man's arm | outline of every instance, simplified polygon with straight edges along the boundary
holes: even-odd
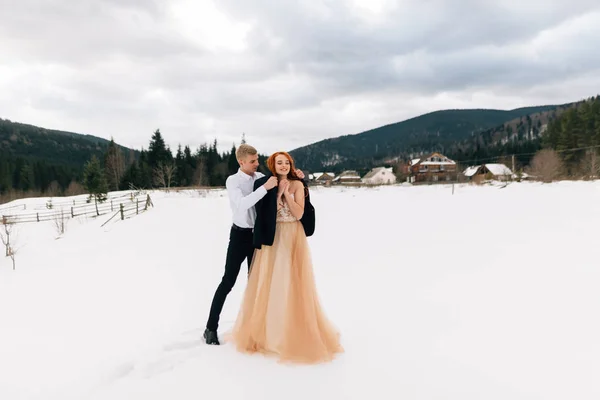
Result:
[[[228,179],[226,182],[226,186],[227,190],[234,212],[242,211],[246,211],[252,207],[261,199],[266,195],[267,191],[264,185],[260,186],[247,196],[243,196],[241,189],[236,185],[234,181]]]

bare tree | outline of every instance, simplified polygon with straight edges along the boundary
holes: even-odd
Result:
[[[5,256],[8,257],[10,252],[11,240],[11,236],[14,226],[14,222],[10,218],[6,216],[2,216],[2,218],[0,221],[1,226],[0,235],[0,239],[5,247]]]
[[[125,166],[130,167],[133,163],[134,165],[135,159],[135,153],[133,149],[130,149],[128,154],[127,161],[127,165]]]
[[[153,169],[153,176],[152,180],[154,185],[161,187],[165,187],[166,185],[165,178],[162,169],[161,165],[159,165]]]
[[[125,171],[125,165],[124,158],[122,152],[116,145],[112,145],[109,149],[106,156],[105,167],[105,171],[107,178],[110,189],[118,190],[123,175]]]
[[[159,162],[158,166],[153,169],[153,183],[158,186],[163,187],[167,186],[166,185],[166,178],[163,169],[163,164]]]
[[[15,222],[9,218],[4,215],[0,221],[1,226],[0,233],[0,240],[5,247],[5,256],[11,258],[13,266],[13,271],[15,268],[15,256],[17,252],[15,245]]]
[[[197,162],[196,167],[194,174],[193,179],[194,184],[201,187],[203,186],[207,186],[208,184],[208,175],[206,165],[206,161],[204,158],[200,158]]]
[[[172,180],[175,175],[177,168],[175,162],[173,162],[163,165],[163,170],[165,177],[166,183],[167,188],[169,189],[171,185]]]
[[[544,182],[548,183],[560,177],[563,171],[563,163],[557,152],[551,149],[543,149],[536,153],[531,162],[529,173],[538,179],[542,180]]]
[[[600,174],[600,157],[595,149],[589,149],[584,156],[581,161],[581,168],[582,174],[585,179],[596,179]]]
[[[68,187],[65,192],[66,197],[67,196],[73,196],[83,194],[87,193],[86,192],[82,185],[79,183],[75,181],[71,181]]]
[[[170,188],[171,183],[177,169],[174,162],[169,163],[165,163],[159,162],[157,167],[154,168],[153,173],[153,178],[154,184],[163,187]]]
[[[56,231],[59,236],[59,237],[65,233],[65,231],[67,219],[65,215],[64,210],[61,208],[60,212],[54,214],[53,221],[54,226]]]
[[[15,262],[15,256],[17,252],[17,250],[12,247],[11,246],[9,253],[9,257],[11,258],[13,269],[14,270],[16,269]]]
[[[61,190],[60,184],[55,180],[53,180],[49,185],[47,189],[46,190],[46,194],[51,197],[54,197],[60,194]]]

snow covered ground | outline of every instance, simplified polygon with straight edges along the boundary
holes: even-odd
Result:
[[[452,186],[314,189],[312,199],[317,211],[317,229],[310,241],[318,287],[326,311],[341,332],[346,352],[332,363],[315,366],[284,366],[267,357],[240,355],[229,345],[208,347],[200,340],[212,297],[223,270],[230,218],[226,193],[218,190],[203,197],[194,192],[152,194],[155,207],[131,219],[100,226],[109,216],[70,220],[65,235],[58,239],[51,222],[18,225],[16,271],[8,258],[0,257],[0,400],[41,399],[250,399],[457,399],[461,400],[600,399],[600,249],[600,182],[566,182],[548,185],[533,183],[512,184],[505,188],[461,186],[452,194]],[[221,335],[232,326],[247,279],[242,272],[222,314]]]

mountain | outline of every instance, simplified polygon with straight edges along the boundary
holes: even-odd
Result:
[[[381,163],[391,162],[432,151],[445,152],[453,146],[509,122],[534,114],[549,112],[568,105],[546,105],[508,110],[482,109],[444,110],[429,113],[400,122],[380,127],[357,134],[349,135],[323,140],[291,151],[299,166],[310,171],[322,170],[365,169]]]
[[[476,133],[465,139],[457,141],[446,148],[445,154],[451,158],[464,162],[489,161],[505,155],[516,154],[520,164],[528,164],[535,152],[542,148],[542,138],[551,122],[562,115],[566,110],[576,107],[582,103],[576,102],[528,114],[505,122],[490,129]]]
[[[22,157],[30,160],[41,161],[51,164],[80,168],[94,155],[102,157],[108,146],[109,140],[90,135],[47,129],[31,125],[0,119],[0,154],[7,157]],[[118,147],[127,155],[132,151],[134,151],[122,146]]]
[[[235,145],[229,152],[219,153],[217,139],[210,144],[203,144],[193,153],[189,146],[179,146],[174,154],[166,143],[159,128],[153,133],[146,150],[136,151],[99,137],[49,129],[0,119],[0,204],[22,197],[69,195],[84,193],[83,174],[85,164],[94,156],[98,158],[108,183],[110,190],[126,189],[132,186],[146,189],[160,187],[183,186],[224,186],[227,176],[236,172],[239,167],[235,157]],[[265,157],[261,155],[260,159],[264,166]]]
[[[81,182],[84,164],[94,155],[102,160],[108,148],[110,141],[94,136],[42,128],[36,126],[0,119],[0,203],[16,198],[13,193],[3,197],[6,193],[15,190],[34,196],[42,192],[56,194],[61,193],[65,190],[74,182]],[[121,150],[126,160],[131,161],[139,157],[139,152],[117,145]]]
[[[494,128],[473,135],[469,138],[461,141],[457,141],[446,149],[446,155],[464,164],[475,164],[481,162],[514,162],[517,169],[529,165],[538,150],[544,148],[552,149],[561,152],[561,158],[565,164],[565,174],[569,176],[586,176],[589,172],[588,168],[590,153],[585,152],[591,147],[600,145],[600,95],[547,110],[533,113],[504,123]],[[581,151],[574,150],[582,147]]]

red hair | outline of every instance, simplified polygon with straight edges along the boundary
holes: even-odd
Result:
[[[275,162],[276,157],[280,155],[284,155],[288,159],[290,163],[290,170],[287,176],[287,179],[292,180],[301,180],[297,175],[295,171],[295,167],[293,158],[286,152],[281,151],[273,154],[267,159],[267,166],[273,175],[277,177]]]

